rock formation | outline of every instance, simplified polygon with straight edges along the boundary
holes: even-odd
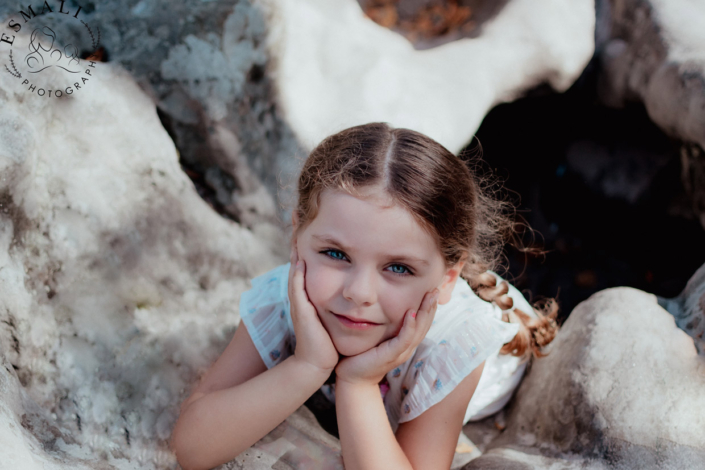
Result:
[[[0,469],[81,468],[169,468],[175,459],[166,446],[180,403],[198,377],[222,351],[238,322],[238,298],[248,285],[248,279],[280,262],[271,247],[281,241],[265,230],[253,232],[219,216],[201,199],[179,166],[177,150],[158,119],[154,104],[119,65],[96,64],[95,80],[63,102],[25,95],[8,73],[0,74],[0,303],[0,442],[4,443]]]
[[[692,338],[677,326],[673,316],[659,306],[655,296],[630,288],[614,288],[599,292],[575,308],[552,344],[548,356],[533,363],[530,373],[525,377],[508,412],[506,430],[489,444],[485,453],[466,466],[465,470],[491,468],[520,469],[548,468],[556,464],[561,468],[662,468],[697,469],[705,457],[705,398],[702,391],[705,386],[705,361],[698,355]]]
[[[419,51],[400,35],[381,27],[365,17],[355,0],[288,0],[277,3],[277,21],[272,28],[272,54],[277,58],[274,73],[286,119],[305,148],[309,148],[327,135],[354,124],[383,120],[399,127],[408,127],[426,133],[456,153],[468,143],[486,113],[496,104],[515,99],[529,89],[545,82],[560,91],[567,89],[580,74],[594,51],[594,3],[586,0],[567,3],[553,0],[530,1],[518,0],[507,2],[495,17],[485,23],[479,36],[448,43],[436,48]]]
[[[355,0],[240,1],[231,3],[191,1],[177,5],[167,0],[143,0],[125,3],[97,3],[81,13],[89,24],[98,26],[108,59],[126,68],[158,106],[163,122],[174,139],[183,163],[205,174],[222,212],[249,227],[256,220],[274,220],[276,216],[268,206],[259,204],[262,184],[284,204],[291,202],[292,179],[307,151],[325,136],[350,125],[381,120],[427,133],[455,152],[468,143],[487,111],[497,103],[512,100],[544,81],[560,92],[570,87],[594,52],[594,0],[578,0],[568,3],[555,0],[511,0],[483,24],[480,36],[417,52],[406,39],[368,20]],[[0,5],[0,16],[22,21],[15,5]]]
[[[683,141],[682,153],[683,181],[692,199],[694,210],[705,227],[705,122],[705,30],[702,19],[705,15],[705,5],[701,2],[678,2],[663,0],[600,0],[598,4],[599,17],[597,24],[597,53],[600,69],[600,99],[607,105],[620,107],[629,101],[639,101],[643,103],[651,119],[668,134]]]
[[[705,355],[705,264],[696,271],[688,282],[682,293],[675,298],[671,299],[659,298],[659,304],[669,311],[675,318],[678,326],[693,338],[696,347],[701,355]]]

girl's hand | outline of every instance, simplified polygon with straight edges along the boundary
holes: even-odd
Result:
[[[409,359],[425,336],[430,328],[436,312],[439,293],[438,288],[425,294],[417,313],[412,310],[406,312],[402,327],[396,336],[365,352],[355,356],[348,357],[340,361],[336,368],[336,380],[354,383],[378,384],[388,372]]]
[[[288,292],[290,304],[290,311],[296,339],[296,347],[294,355],[297,360],[312,365],[321,370],[330,374],[338,363],[339,355],[328,333],[323,326],[313,305],[310,301],[305,289],[305,261],[299,259],[296,249],[292,247],[291,258],[291,265],[289,273]]]

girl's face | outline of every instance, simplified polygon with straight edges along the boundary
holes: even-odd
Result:
[[[374,347],[397,334],[401,327],[405,312],[410,309],[417,310],[425,294],[435,288],[440,290],[439,304],[447,302],[463,263],[448,268],[433,236],[423,229],[409,211],[395,204],[379,188],[370,188],[359,198],[340,191],[326,190],[321,194],[318,215],[293,239],[300,258],[305,261],[306,269],[305,284],[308,296],[339,353],[345,356],[357,355]]]

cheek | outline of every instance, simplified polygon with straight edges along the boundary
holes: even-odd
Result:
[[[384,298],[381,303],[388,319],[397,327],[401,326],[405,314],[409,309],[417,310],[425,292],[415,285],[410,283],[404,286],[389,286],[385,291]]]
[[[334,298],[339,289],[342,284],[341,280],[339,279],[340,275],[337,271],[321,264],[315,262],[307,263],[307,268],[305,280],[305,285],[308,296],[314,306],[318,307]]]
[[[407,283],[396,285],[390,283],[385,292],[383,307],[387,313],[387,318],[399,328],[401,325],[405,314],[409,309],[417,312],[426,293],[434,289],[438,284],[435,275],[429,275],[422,278],[417,278]]]

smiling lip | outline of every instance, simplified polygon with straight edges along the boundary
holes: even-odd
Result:
[[[354,329],[359,329],[363,330],[365,329],[369,329],[375,326],[379,326],[381,324],[367,321],[362,321],[356,320],[346,316],[340,315],[333,313],[334,316],[345,326]]]

